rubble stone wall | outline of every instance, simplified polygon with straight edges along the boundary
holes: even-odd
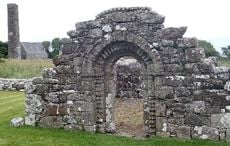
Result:
[[[121,98],[142,98],[143,96],[142,94],[141,96],[142,84],[141,66],[135,59],[134,61],[136,62],[129,62],[128,58],[120,61],[115,64],[115,69],[116,77],[115,75],[116,91],[116,97]]]
[[[3,90],[8,90],[10,91],[15,90],[20,91],[24,91],[26,84],[27,83],[31,81],[30,79],[16,79],[0,78],[0,91]]]
[[[74,30],[67,32],[70,38],[62,40],[62,55],[53,60],[55,68],[45,69],[41,78],[34,79],[31,84],[27,86],[26,105],[26,114],[25,121],[27,125],[37,125],[43,127],[50,127],[59,128],[63,127],[67,130],[82,130],[94,132],[113,132],[117,130],[114,124],[113,104],[115,95],[114,82],[113,80],[114,76],[113,68],[118,59],[125,56],[131,56],[140,62],[143,76],[143,88],[142,92],[144,103],[144,127],[146,136],[173,136],[186,139],[196,138],[218,140],[229,140],[230,134],[230,127],[229,123],[230,117],[229,106],[230,96],[230,70],[226,67],[218,67],[214,58],[205,58],[204,50],[198,46],[197,38],[184,38],[183,35],[186,31],[186,27],[182,27],[176,28],[172,27],[164,28],[164,17],[153,11],[149,8],[141,7],[136,7],[132,8],[116,8],[105,11],[98,15],[95,20],[76,23]]]

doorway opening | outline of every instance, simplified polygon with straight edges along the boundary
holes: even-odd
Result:
[[[117,133],[121,135],[141,137],[143,136],[146,137],[155,134],[155,104],[152,104],[154,99],[154,90],[152,85],[153,79],[153,73],[155,73],[155,68],[152,57],[155,55],[150,56],[146,51],[142,49],[134,43],[125,41],[115,41],[108,44],[101,48],[100,44],[95,50],[99,51],[97,56],[93,57],[95,61],[92,62],[93,69],[95,78],[95,110],[96,114],[95,117],[97,121],[96,130],[99,132],[113,133]],[[116,85],[116,81],[117,75],[115,69],[116,63],[121,61],[118,59],[129,59],[129,56],[134,57],[130,59],[135,59],[139,64],[140,69],[136,69],[141,72],[141,77],[137,78],[132,78],[131,80],[124,78],[128,82],[125,86],[125,93],[120,87]],[[130,81],[135,80],[141,79],[139,86],[132,85]],[[133,65],[128,64],[129,68]],[[135,99],[133,96],[139,97]],[[132,93],[133,89],[135,89],[133,93]],[[131,92],[132,94],[126,94]],[[124,121],[125,117],[127,121]],[[87,72],[91,67],[88,68]],[[117,101],[122,101],[120,102],[114,102]],[[139,119],[139,124],[137,119]],[[127,129],[127,131],[123,130]],[[133,119],[138,118],[135,120]]]
[[[126,136],[135,137],[144,137],[144,117],[143,119],[144,114],[143,113],[144,109],[143,105],[144,101],[143,102],[142,88],[143,84],[142,83],[143,79],[141,65],[136,59],[132,57],[127,56],[119,59],[114,66],[115,82],[116,89],[114,103],[114,120],[117,134]]]

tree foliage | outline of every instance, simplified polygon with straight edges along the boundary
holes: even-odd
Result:
[[[60,49],[61,46],[61,42],[60,38],[54,38],[51,43],[52,44],[52,48],[55,49]]]
[[[59,53],[61,46],[61,42],[60,38],[54,38],[51,43],[52,47],[52,52],[50,54],[50,58],[54,58],[55,56],[59,55]]]
[[[6,58],[8,54],[8,43],[5,43],[0,41],[0,58]]]
[[[53,58],[58,55],[59,55],[59,53],[61,46],[61,42],[60,38],[54,38],[51,42],[49,41],[43,41],[42,43],[44,47],[45,48],[47,53],[48,53],[48,58]]]
[[[218,51],[217,52],[211,43],[204,40],[199,40],[198,42],[198,46],[204,48],[205,53],[206,57],[214,56],[218,57],[220,55]]]
[[[223,54],[227,56],[228,59],[230,59],[230,45],[226,47],[224,47],[222,48]]]

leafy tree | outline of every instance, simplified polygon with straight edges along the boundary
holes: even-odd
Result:
[[[61,41],[60,38],[54,38],[51,42],[49,41],[43,41],[42,43],[44,47],[45,48],[48,55],[48,58],[53,58],[58,55],[59,55],[59,53],[62,43],[61,45]]]
[[[0,58],[6,58],[8,54],[8,44],[0,41]]]
[[[59,53],[61,46],[61,40],[58,38],[54,38],[51,43],[52,47],[52,52],[50,53],[50,57],[53,58],[58,55],[59,55]]]
[[[217,52],[211,43],[204,40],[199,40],[198,42],[198,46],[204,48],[205,53],[206,57],[214,56],[218,57],[220,55],[218,51]]]
[[[226,47],[224,47],[222,48],[223,54],[227,56],[229,60],[230,58],[230,45]]]

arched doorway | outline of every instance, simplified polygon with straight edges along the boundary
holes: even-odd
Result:
[[[75,29],[68,32],[70,39],[62,38],[62,54],[53,60],[55,67],[43,70],[43,77],[35,78],[27,87],[25,124],[30,125],[38,125],[42,127],[48,127],[63,128],[67,130],[82,130],[92,132],[113,132],[117,129],[114,124],[114,113],[113,109],[114,89],[113,79],[114,73],[112,69],[116,61],[123,56],[131,56],[137,59],[142,65],[144,87],[143,118],[145,136],[176,136],[179,138],[202,138],[204,134],[210,139],[220,139],[220,135],[226,131],[218,131],[219,126],[215,119],[221,119],[226,115],[221,112],[223,108],[228,106],[229,80],[230,79],[226,77],[230,71],[225,68],[216,67],[215,61],[205,58],[205,54],[202,48],[198,47],[197,39],[193,38],[184,38],[183,36],[186,31],[186,27],[182,27],[176,28],[172,27],[164,28],[164,17],[148,8],[144,7],[132,7],[128,8],[116,8],[104,11],[98,15],[95,20],[86,21],[77,23]],[[205,131],[217,131],[214,137],[203,130],[204,133],[197,132],[197,128],[209,128]],[[202,110],[196,110],[198,105]]]
[[[153,69],[153,62],[151,56],[138,46],[133,43],[125,41],[114,41],[102,48],[100,52],[96,55],[95,60],[93,63],[93,68],[95,76],[95,107],[97,126],[97,130],[103,132],[108,132],[112,133],[116,132],[116,129],[114,119],[114,98],[116,94],[116,87],[114,81],[114,74],[113,69],[116,62],[122,57],[126,56],[130,56],[138,60],[139,63],[141,64],[143,77],[143,87],[142,91],[143,97],[143,115],[144,129],[145,137],[155,132],[155,128],[153,122],[155,122],[155,111],[151,109],[155,109],[154,105],[152,102],[154,99],[152,84],[153,84],[154,78],[153,74],[149,74],[149,69]]]
[[[143,110],[144,112],[143,105],[143,96],[142,89],[144,84],[143,81],[142,76],[143,72],[141,64],[134,58],[129,56],[128,56],[120,58],[117,62],[116,62],[114,70],[115,76],[114,80],[116,88],[116,95],[115,95],[113,107],[114,107],[114,112],[115,130],[118,135],[120,135],[140,138],[144,136],[144,123]]]

